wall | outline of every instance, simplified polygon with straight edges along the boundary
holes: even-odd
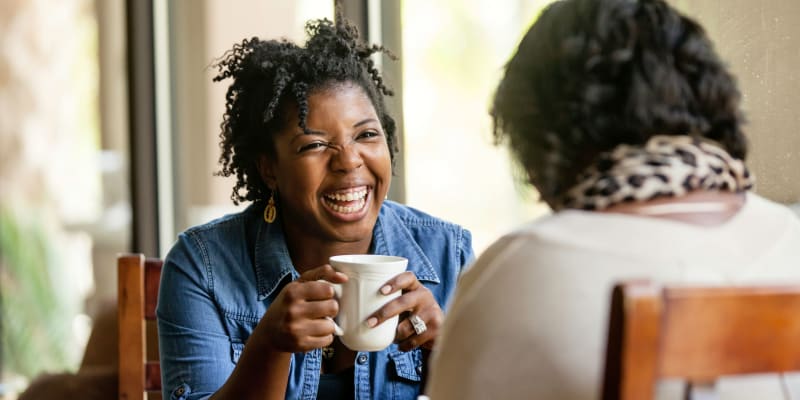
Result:
[[[672,0],[674,5],[704,25],[723,59],[727,61],[738,79],[743,96],[743,106],[749,121],[745,129],[751,142],[751,150],[748,162],[757,179],[756,191],[771,199],[786,203],[800,202],[800,113],[797,106],[800,102],[800,36],[800,0]]]

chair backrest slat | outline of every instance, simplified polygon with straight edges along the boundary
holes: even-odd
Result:
[[[750,287],[746,288],[685,288],[665,289],[664,295],[663,326],[659,364],[659,376],[664,377],[680,377],[695,381],[712,380],[720,376],[764,372],[781,372],[800,369],[800,287]]]
[[[160,363],[152,361],[148,361],[145,365],[145,391],[161,391],[161,378]]]
[[[144,315],[145,319],[150,320],[155,320],[156,318],[155,311],[157,303],[160,275],[163,262],[159,259],[153,258],[147,258],[145,261],[145,292]]]
[[[755,373],[776,373],[800,370],[800,286],[674,287],[663,288],[648,282],[630,282],[615,286],[612,296],[603,399],[653,399],[656,381],[661,378],[680,378],[692,383],[708,386],[722,376]]]

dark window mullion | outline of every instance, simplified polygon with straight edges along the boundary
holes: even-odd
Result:
[[[158,203],[155,122],[155,83],[153,33],[153,4],[151,0],[127,0],[126,5],[128,85],[129,90],[130,148],[129,166],[131,180],[132,230],[132,251],[152,256],[159,256],[158,215]]]

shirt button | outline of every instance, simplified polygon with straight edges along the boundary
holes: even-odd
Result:
[[[421,375],[423,372],[423,367],[421,366],[417,366],[416,369],[417,373]]]
[[[359,354],[357,358],[357,363],[360,364],[364,364],[366,363],[368,358],[366,354]]]

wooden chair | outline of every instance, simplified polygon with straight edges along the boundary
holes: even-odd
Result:
[[[680,287],[662,287],[646,282],[634,282],[617,285],[613,290],[603,392],[603,399],[644,400],[653,398],[657,381],[661,378],[683,378],[687,383],[685,399],[695,394],[714,397],[714,381],[721,376],[757,373],[778,373],[800,370],[800,286]]]
[[[127,400],[146,399],[149,392],[159,393],[155,397],[160,397],[161,384],[160,367],[158,361],[147,361],[153,354],[157,354],[157,339],[148,343],[148,334],[148,321],[155,321],[155,310],[157,302],[158,289],[162,265],[162,259],[146,258],[141,254],[126,254],[118,256],[118,317],[119,339],[118,349],[119,361],[119,379],[118,391],[119,399]]]

